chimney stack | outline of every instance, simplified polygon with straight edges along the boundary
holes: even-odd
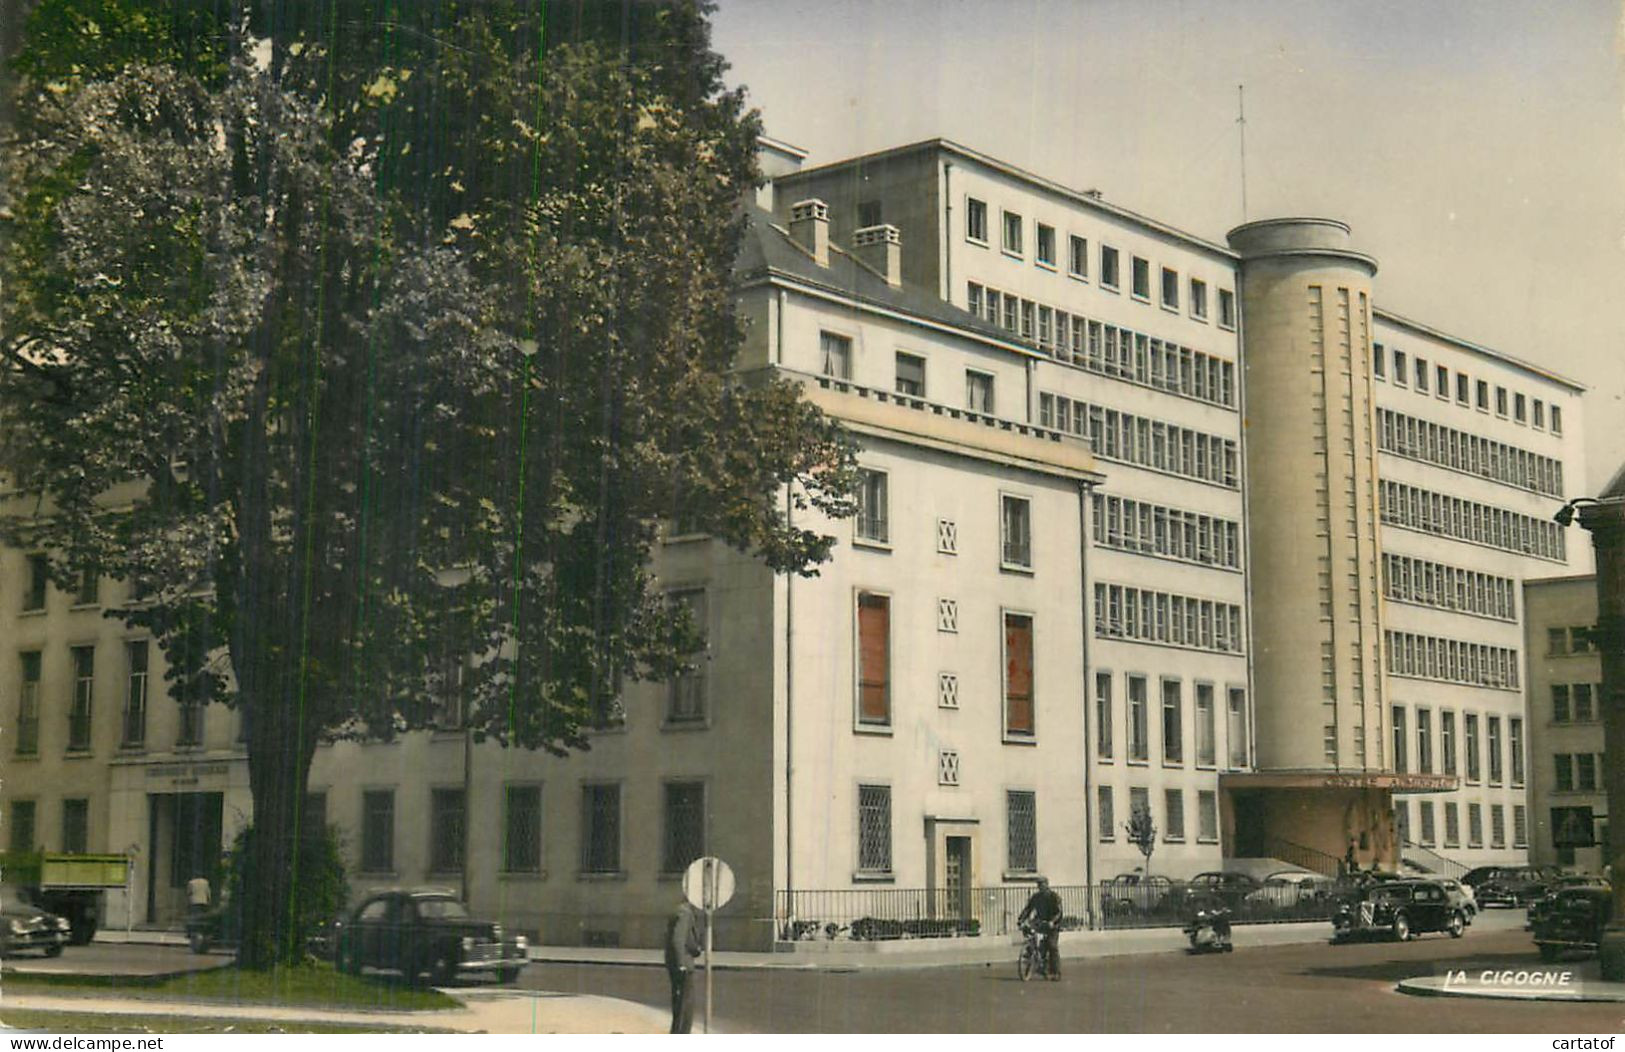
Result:
[[[789,229],[790,237],[808,251],[820,267],[829,267],[829,217],[828,206],[823,200],[808,199],[793,204],[791,208]]]
[[[891,287],[901,287],[900,260],[900,233],[897,227],[889,224],[882,224],[857,230],[853,235],[854,256],[862,263],[883,277]]]

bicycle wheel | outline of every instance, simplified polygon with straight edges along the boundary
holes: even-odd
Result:
[[[1029,942],[1023,948],[1018,960],[1018,974],[1021,981],[1025,982],[1029,980],[1034,970],[1038,954],[1034,946]]]

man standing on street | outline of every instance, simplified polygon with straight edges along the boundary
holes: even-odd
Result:
[[[684,900],[669,919],[665,949],[665,963],[671,987],[672,1009],[671,1034],[691,1032],[693,1016],[693,981],[694,965],[702,950],[701,933],[704,923],[696,907]]]

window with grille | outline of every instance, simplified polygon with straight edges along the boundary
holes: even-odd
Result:
[[[692,861],[705,855],[705,785],[701,782],[669,782],[664,784],[664,834],[662,856],[662,873],[672,874],[684,872]]]
[[[430,871],[437,873],[461,872],[464,860],[465,830],[465,796],[462,788],[440,788],[431,790],[430,835]]]
[[[394,790],[369,790],[362,793],[362,849],[361,870],[371,873],[386,873],[393,870],[394,810]]]
[[[541,787],[537,785],[506,785],[504,795],[503,871],[513,873],[539,872],[541,867]]]
[[[890,786],[860,785],[858,795],[858,868],[859,873],[879,875],[890,873],[892,868],[891,791]]]
[[[821,365],[822,375],[838,379],[846,380],[851,378],[852,346],[850,338],[827,332],[820,332]]]
[[[1099,839],[1103,841],[1112,841],[1115,837],[1115,819],[1113,789],[1110,785],[1102,785],[1097,787],[1097,823]]]
[[[667,723],[700,723],[707,718],[707,677],[706,673],[708,620],[707,596],[704,589],[687,589],[670,593],[669,600],[687,613],[689,623],[697,635],[699,647],[684,656],[682,665],[669,684],[666,717]]]
[[[1518,848],[1527,846],[1527,813],[1524,805],[1513,805],[1513,847]]]
[[[859,473],[859,483],[857,491],[858,509],[856,520],[856,537],[861,540],[884,544],[889,541],[888,504],[888,477],[886,473],[870,469],[862,469]]]
[[[957,750],[941,749],[938,754],[938,784],[946,786],[956,786],[960,784],[960,756]]]
[[[955,520],[943,518],[937,518],[937,551],[942,554],[957,555],[957,526]]]
[[[1006,613],[1004,617],[1005,699],[1005,732],[1010,736],[1031,737],[1035,732],[1035,709],[1033,651],[1033,619],[1026,615]]]
[[[1468,803],[1468,847],[1483,847],[1483,839],[1482,806],[1477,803]]]
[[[1007,791],[1007,820],[1008,830],[1007,853],[1007,869],[1013,873],[1033,873],[1037,871],[1036,794],[1030,791],[1013,791]]]
[[[1004,495],[1001,499],[1001,566],[1028,569],[1032,568],[1031,533],[1031,505],[1029,500],[1019,497]]]
[[[1095,708],[1097,756],[1102,759],[1109,759],[1113,757],[1114,738],[1112,718],[1113,714],[1113,678],[1110,672],[1098,672],[1095,677]]]
[[[89,821],[88,806],[88,799],[82,798],[63,799],[62,822],[62,851],[70,853],[83,853],[88,851],[88,825]]]
[[[592,784],[583,786],[581,840],[581,871],[590,874],[618,873],[621,867],[620,814],[621,796],[619,784]]]
[[[146,724],[149,640],[139,640],[126,643],[127,669],[127,681],[122,723],[121,746],[134,749],[144,744]]]
[[[890,618],[890,599],[886,596],[865,592],[859,594],[857,601],[858,639],[858,717],[860,723],[874,725],[890,724],[889,640]]]
[[[1491,848],[1505,848],[1505,816],[1503,804],[1492,804],[1490,808],[1491,828]]]
[[[1170,763],[1182,763],[1183,757],[1182,686],[1179,680],[1163,679],[1162,684],[1162,731],[1164,750],[1164,761]]]
[[[1240,688],[1229,688],[1227,692],[1228,696],[1228,711],[1227,734],[1229,761],[1230,768],[1244,768],[1248,762],[1248,744],[1245,689]]]
[[[1167,841],[1183,841],[1185,837],[1184,812],[1184,793],[1182,789],[1172,788],[1165,790],[1165,823],[1164,836]]]
[[[1198,839],[1202,842],[1216,842],[1218,838],[1218,817],[1216,792],[1209,790],[1199,790],[1198,794],[1199,816]]]
[[[91,748],[92,707],[94,692],[94,646],[83,646],[70,649],[74,677],[73,690],[68,717],[68,742],[67,747],[69,751],[85,751]]]
[[[15,752],[19,755],[33,755],[38,752],[39,730],[39,693],[41,673],[41,654],[38,650],[20,653],[21,675]]]

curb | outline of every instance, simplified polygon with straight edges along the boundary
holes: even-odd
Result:
[[[1476,980],[1452,982],[1442,976],[1425,976],[1399,981],[1395,990],[1413,996],[1573,1003],[1580,1002],[1602,1002],[1625,1003],[1625,983],[1613,983],[1594,980],[1583,980],[1552,984],[1507,984],[1485,983]],[[1560,967],[1547,969],[1524,969],[1542,974],[1564,972]]]

